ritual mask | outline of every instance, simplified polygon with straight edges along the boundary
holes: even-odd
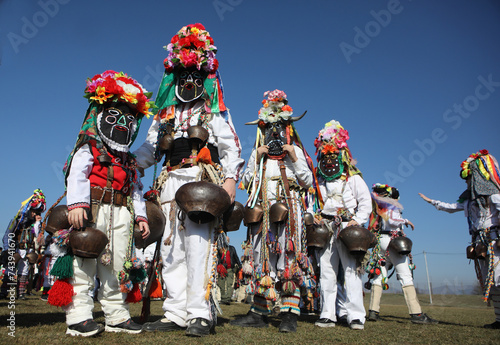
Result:
[[[343,165],[341,161],[341,156],[337,153],[327,153],[322,155],[318,163],[318,169],[321,176],[327,180],[331,180],[337,178],[342,174],[343,170]]]
[[[183,102],[187,103],[197,99],[201,97],[204,91],[204,81],[207,76],[206,72],[197,70],[196,68],[191,68],[189,69],[182,69],[178,72],[178,76],[175,88],[175,93],[178,99]]]
[[[120,152],[128,152],[134,134],[137,128],[137,111],[128,104],[119,102],[120,103],[113,103],[108,106],[98,115],[97,120],[98,133],[101,138],[110,148]]]
[[[273,156],[279,156],[283,154],[283,150],[282,146],[288,142],[286,132],[286,124],[282,121],[267,123],[264,132],[264,145],[268,145],[268,155],[272,157]]]

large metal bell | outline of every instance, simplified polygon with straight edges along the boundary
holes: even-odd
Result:
[[[26,258],[27,258],[29,263],[31,264],[35,264],[36,263],[38,259],[38,255],[34,252],[29,252],[31,253],[26,254]]]
[[[314,224],[314,216],[310,213],[306,213],[304,216],[304,222],[306,227],[306,231],[307,245],[313,247],[324,248],[329,241],[331,236],[331,233],[327,227],[325,226]]]
[[[412,245],[412,241],[407,237],[403,236],[399,236],[394,238],[389,242],[388,248],[393,250],[400,254],[401,255],[407,255],[411,253]]]
[[[180,187],[175,194],[175,200],[182,211],[186,213],[189,219],[194,222],[200,224],[207,223],[212,221],[223,214],[231,205],[231,199],[228,193],[221,187],[213,183],[203,181],[187,183]]]
[[[250,206],[245,206],[244,211],[244,222],[245,226],[252,225],[256,224],[261,222],[263,218],[263,209],[261,205],[260,204],[256,204],[253,208],[248,207]]]
[[[72,230],[69,236],[69,243],[74,254],[77,256],[85,258],[97,258],[101,253],[107,245],[108,241],[106,234],[99,230],[87,226],[84,230]]]
[[[156,242],[162,238],[164,231],[166,223],[166,218],[158,203],[147,200],[145,203],[146,205],[146,210],[150,232],[150,235],[145,239],[142,238],[142,234],[137,224],[135,224],[134,231],[135,246],[140,249],[146,248],[151,244]]]
[[[235,201],[223,215],[223,228],[225,232],[235,231],[239,229],[244,216],[244,207],[239,201]]]
[[[285,222],[288,218],[288,208],[286,204],[282,202],[275,202],[271,207],[269,211],[269,221],[272,223],[281,223]]]
[[[350,254],[358,258],[362,257],[365,255],[369,248],[373,247],[376,242],[376,236],[364,227],[357,225],[353,225],[345,228],[339,233],[338,237],[349,250]]]
[[[45,229],[48,233],[53,234],[57,231],[64,229],[69,229],[71,225],[68,220],[68,215],[69,211],[66,205],[58,205],[52,209],[48,217]]]

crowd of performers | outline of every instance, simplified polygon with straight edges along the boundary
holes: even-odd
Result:
[[[190,336],[200,337],[215,333],[220,304],[230,304],[237,285],[241,294],[252,296],[248,313],[229,322],[236,327],[268,327],[270,314],[280,317],[279,332],[297,332],[297,321],[301,313],[320,313],[315,325],[324,328],[344,324],[354,330],[362,330],[366,321],[381,321],[380,301],[393,267],[403,291],[411,322],[419,324],[438,323],[422,311],[413,282],[411,244],[403,230],[414,225],[403,217],[397,188],[376,182],[370,191],[348,146],[349,132],[335,119],[325,123],[314,140],[316,164],[306,151],[294,124],[307,114],[296,116],[283,90],[266,91],[256,120],[248,123],[257,127],[255,145],[247,165],[241,157],[241,145],[225,102],[214,41],[202,24],[193,24],[181,28],[166,47],[165,71],[154,103],[149,92],[126,73],[109,70],[88,79],[85,91],[89,104],[75,145],[65,164],[65,192],[41,219],[47,205],[42,190],[37,190],[26,200],[6,231],[3,243],[2,263],[5,270],[0,297],[22,299],[33,290],[42,290],[42,298],[66,312],[67,335],[91,337],[105,331],[126,333],[183,331]],[[485,297],[492,301],[495,311],[495,322],[484,327],[500,329],[500,238],[500,183],[498,163],[488,151],[482,150],[468,157],[461,165],[461,176],[468,184],[458,203],[446,203],[420,196],[439,210],[450,212],[465,211],[472,239],[469,254],[476,264]],[[163,316],[155,322],[135,323],[130,316],[129,303],[143,301],[141,321],[147,321],[149,314],[148,303],[151,298],[163,299]],[[241,262],[227,234],[238,229],[242,220],[247,229]],[[133,153],[129,151],[144,117],[154,116],[144,143]],[[144,194],[141,176],[148,167],[155,169],[152,189]],[[93,321],[94,301],[101,303],[106,325]],[[249,194],[244,206],[235,201],[237,181]],[[363,305],[363,287],[371,291],[368,312]],[[362,277],[366,273],[369,280],[363,286]],[[68,205],[58,205],[64,196]]]

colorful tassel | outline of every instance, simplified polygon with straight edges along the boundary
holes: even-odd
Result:
[[[121,284],[120,285],[120,291],[123,293],[128,293],[132,291],[134,284],[133,285],[132,281],[129,280]]]
[[[199,152],[197,156],[197,162],[202,163],[208,164],[212,164],[211,155],[210,151],[205,145]]]
[[[139,284],[137,283],[133,285],[132,291],[131,291],[127,294],[126,301],[126,302],[131,303],[137,303],[141,301],[142,300],[142,296]]]
[[[74,273],[73,266],[73,255],[68,254],[66,255],[58,258],[54,264],[53,268],[51,269],[50,274],[57,277],[61,279],[64,279],[73,277]]]
[[[260,280],[260,285],[264,287],[271,287],[273,283],[273,281],[271,277],[267,275]]]
[[[66,306],[72,302],[72,298],[75,294],[73,288],[73,286],[69,283],[69,279],[59,279],[54,282],[52,287],[48,293],[48,303],[54,306],[61,307]]]
[[[146,278],[147,277],[147,273],[143,267],[139,267],[141,268],[132,268],[129,273],[129,277],[132,282],[135,283],[139,283],[143,282]]]
[[[282,284],[282,290],[285,295],[292,295],[294,294],[297,287],[297,285],[292,281],[287,281]]]
[[[277,295],[276,291],[273,287],[269,287],[271,288],[268,288],[264,295],[267,298],[265,299],[271,300],[273,301],[277,299]]]
[[[155,299],[157,298],[161,298],[163,297],[163,293],[161,284],[158,278],[156,278],[154,282],[152,284],[150,288],[150,292],[149,293],[150,297]]]

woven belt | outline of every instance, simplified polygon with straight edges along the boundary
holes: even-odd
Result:
[[[106,191],[102,189],[93,187],[91,189],[91,198],[93,202],[111,204],[111,200],[113,200],[113,204],[117,206],[127,206],[127,196],[120,192],[115,190],[111,191]]]
[[[381,231],[383,230],[379,231],[379,234],[383,234],[392,235],[393,232],[391,231]],[[402,235],[401,231],[397,231],[396,233],[399,237],[400,236]]]
[[[182,162],[172,167],[167,165],[167,171],[173,171],[182,168],[187,168],[191,167],[196,164],[195,159],[193,158],[189,158],[187,159],[183,159]]]

